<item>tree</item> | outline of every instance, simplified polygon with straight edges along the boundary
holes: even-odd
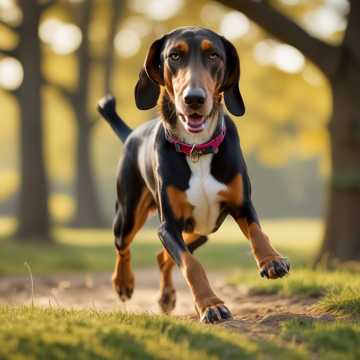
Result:
[[[13,92],[17,99],[20,109],[20,166],[21,182],[17,206],[18,229],[16,239],[27,241],[29,239],[50,242],[50,220],[48,206],[48,186],[44,160],[42,118],[41,73],[42,56],[38,34],[38,28],[41,15],[49,4],[24,0],[19,0],[18,3],[21,10],[23,19],[20,25],[16,27],[3,23],[18,35],[19,41],[16,48],[10,51],[0,51],[0,53],[17,58],[22,64],[24,76],[21,86]]]
[[[92,65],[99,60],[92,55],[89,35],[92,18],[94,11],[95,5],[93,0],[88,0],[72,7],[75,19],[79,26],[82,34],[82,41],[77,53],[77,87],[73,90],[69,89],[59,84],[49,83],[49,85],[55,87],[70,103],[75,113],[77,129],[75,183],[76,212],[72,225],[80,227],[100,227],[106,225],[101,213],[99,200],[97,194],[95,180],[91,158],[91,135],[96,123],[96,114],[91,110],[96,108],[89,103],[90,85],[91,87],[90,76]],[[100,60],[104,67],[104,86],[105,92],[109,92],[111,85],[111,77],[113,72],[114,62],[114,53],[113,44],[120,15],[122,6],[120,1],[113,0],[110,2],[111,10],[111,18],[109,23],[108,38],[104,55]]]
[[[91,163],[91,154],[90,149],[91,133],[92,129],[95,124],[95,120],[89,111],[88,106],[90,83],[90,75],[91,61],[90,52],[89,31],[93,8],[93,0],[89,0],[82,3],[79,10],[79,25],[83,36],[83,40],[77,53],[78,61],[78,84],[74,93],[70,96],[76,116],[77,122],[77,137],[76,160],[75,192],[76,202],[76,212],[74,221],[74,225],[82,227],[97,226],[103,226],[104,222],[101,212],[96,190],[95,178]]]
[[[354,260],[360,260],[360,224],[359,220],[360,208],[360,105],[358,98],[357,91],[360,87],[360,49],[358,45],[360,33],[360,1],[350,0],[350,11],[348,17],[348,23],[343,40],[339,45],[333,46],[312,36],[292,20],[270,5],[267,1],[241,0],[218,0],[223,4],[242,12],[272,35],[298,49],[323,72],[329,82],[332,91],[333,107],[329,125],[330,146],[332,165],[332,175],[329,182],[327,211],[325,235],[321,249],[317,257],[316,262],[324,261],[329,264],[336,259],[341,261]]]
[[[122,2],[118,0],[112,0],[110,4],[111,8],[111,15],[107,41],[105,54],[103,63],[104,67],[104,94],[112,93],[112,86],[111,79],[114,69],[114,61],[115,57],[114,44],[114,40],[116,33],[117,27],[120,20],[122,9]]]

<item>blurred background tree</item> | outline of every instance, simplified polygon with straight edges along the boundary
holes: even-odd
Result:
[[[348,17],[348,22],[343,39],[337,46],[318,39],[304,30],[295,22],[270,5],[268,1],[258,1],[248,0],[244,1],[228,0],[221,0],[220,2],[242,12],[277,38],[297,48],[323,72],[329,82],[332,93],[332,112],[329,123],[330,145],[332,173],[329,183],[328,205],[326,223],[325,237],[316,262],[329,261],[333,259],[346,260],[360,259],[360,228],[358,218],[360,211],[360,107],[356,90],[360,88],[360,51],[358,46],[360,33],[360,1],[351,0]]]
[[[118,109],[131,127],[135,127],[155,114],[136,110],[133,97],[133,89],[147,50],[154,39],[176,27],[195,24],[208,27],[228,37],[238,49],[242,66],[241,87],[247,107],[246,117],[236,120],[247,158],[254,189],[255,202],[262,217],[321,217],[322,211],[324,180],[332,183],[331,205],[336,191],[347,210],[341,210],[343,218],[328,216],[328,222],[342,228],[332,236],[336,248],[352,231],[351,250],[345,257],[338,252],[332,254],[344,258],[350,255],[360,258],[354,239],[359,230],[349,214],[356,214],[354,205],[346,204],[342,196],[359,204],[357,189],[355,147],[345,147],[350,155],[344,164],[342,154],[337,163],[352,169],[351,174],[338,168],[346,176],[329,178],[331,159],[335,170],[335,161],[330,155],[326,128],[331,109],[331,97],[334,93],[334,81],[355,81],[355,65],[355,56],[343,56],[344,44],[352,38],[347,30],[344,38],[350,6],[347,0],[319,0],[235,1],[137,0],[126,2],[111,0],[61,0],[49,2],[39,1],[30,3],[42,8],[38,29],[40,44],[43,80],[46,85],[41,93],[43,114],[44,151],[50,190],[48,195],[50,211],[55,223],[75,224],[79,226],[98,226],[111,221],[114,199],[115,180],[114,172],[122,148],[105,123],[96,121],[95,104],[105,92],[112,91],[118,99]],[[38,162],[42,157],[30,148],[25,157],[15,151],[17,141],[16,130],[22,131],[16,120],[19,108],[12,95],[22,88],[26,78],[25,64],[16,62],[13,50],[21,40],[11,28],[11,24],[22,24],[25,18],[20,3],[13,0],[0,0],[0,47],[5,50],[0,59],[0,98],[3,117],[0,148],[0,215],[13,216],[15,200],[20,200],[19,173],[17,163],[35,157]],[[350,127],[342,126],[335,131],[333,120],[330,127],[342,138],[335,141],[344,142]],[[348,104],[356,93],[347,87],[342,100]],[[338,68],[330,83],[324,69]],[[308,45],[300,47],[290,39],[299,38],[308,40]],[[355,6],[350,13],[349,28],[354,14],[358,13]],[[34,181],[39,177],[29,169],[29,175]],[[356,119],[353,107],[347,119]],[[342,229],[347,221],[349,231],[345,234]],[[320,48],[311,55],[308,50]],[[39,115],[33,122],[41,123]],[[279,40],[272,39],[269,34],[277,36]],[[259,23],[268,33],[254,23]],[[42,216],[39,211],[32,214]],[[337,205],[328,207],[336,210]]]
[[[20,182],[17,211],[18,227],[16,239],[22,240],[31,238],[35,240],[50,241],[50,231],[48,205],[48,187],[44,162],[43,139],[43,130],[42,126],[43,116],[43,106],[41,90],[41,77],[42,55],[38,31],[41,15],[46,9],[48,4],[32,3],[25,0],[19,0],[18,7],[20,20],[15,19],[9,23],[2,20],[1,24],[6,27],[9,32],[16,37],[16,46],[11,49],[1,49],[0,51],[3,55],[13,57],[13,64],[18,70],[18,78],[23,77],[20,81],[12,80],[15,82],[14,86],[8,86],[8,90],[14,95],[19,106],[20,120],[19,134],[20,140]]]
[[[106,50],[104,54],[97,54],[91,47],[90,35],[91,25],[95,12],[95,2],[91,0],[73,4],[68,3],[64,10],[74,23],[78,24],[81,35],[81,43],[76,51],[77,73],[77,81],[75,85],[72,89],[62,84],[46,82],[57,89],[71,105],[75,114],[77,128],[76,135],[75,190],[75,198],[76,208],[74,217],[71,223],[73,226],[82,227],[98,227],[106,224],[101,211],[99,203],[91,157],[91,149],[90,144],[92,131],[96,123],[96,117],[92,110],[93,103],[89,103],[90,99],[91,83],[91,74],[93,66],[96,62],[104,68],[104,93],[111,92],[111,79],[113,70],[114,46],[113,46],[119,19],[122,2],[113,0],[110,4],[111,10],[109,25],[103,24],[104,27],[108,27],[108,36],[106,40]]]

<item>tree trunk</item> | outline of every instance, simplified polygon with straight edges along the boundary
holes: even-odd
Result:
[[[358,94],[360,87],[360,54],[358,44],[358,37],[360,33],[360,3],[352,0],[347,29],[342,46],[342,54],[335,74],[330,77],[333,99],[333,113],[329,123],[331,158],[332,162],[332,177],[329,185],[328,204],[325,235],[321,249],[318,255],[316,263],[322,262],[329,266],[334,261],[360,260],[360,104]]]
[[[83,36],[83,40],[78,52],[78,87],[73,104],[75,109],[77,120],[77,144],[76,157],[75,196],[77,205],[73,225],[80,227],[101,227],[106,225],[101,214],[99,202],[97,196],[94,174],[92,170],[92,166],[90,146],[91,138],[90,139],[93,122],[88,107],[90,71],[91,67],[89,43],[89,31],[93,6],[93,0],[89,0],[80,5],[80,12],[79,16],[80,22],[80,26]]]
[[[111,8],[111,17],[109,25],[108,36],[104,60],[104,90],[105,94],[112,93],[112,83],[111,79],[113,74],[114,66],[115,52],[114,45],[114,41],[116,34],[117,27],[119,22],[122,10],[123,5],[123,1],[119,0],[112,0],[110,4]]]
[[[38,35],[38,28],[41,11],[40,7],[34,5],[27,0],[19,1],[23,15],[23,21],[19,29],[20,43],[18,49],[19,59],[23,65],[24,78],[18,94],[21,120],[20,125],[20,163],[21,183],[18,202],[18,228],[17,239],[25,241],[29,239],[50,242],[50,231],[48,207],[48,188],[44,162],[42,119],[41,76],[41,56],[40,43]]]
[[[79,124],[77,136],[77,146],[76,153],[77,157],[76,161],[77,165],[77,174],[75,182],[77,210],[74,224],[78,227],[100,227],[105,225],[100,212],[96,189],[95,177],[92,171],[90,148],[90,143],[91,127],[87,124]]]
[[[360,87],[360,62],[349,48],[344,48],[341,62],[336,75],[330,80],[333,94],[333,114],[329,124],[332,167],[332,177],[329,185],[328,204],[325,235],[321,250],[318,256],[317,262],[325,262],[328,266],[335,260],[345,261],[350,260],[360,260],[360,104],[358,100],[358,91]]]
[[[360,0],[350,0],[350,11],[348,17],[348,23],[343,42],[338,46],[330,45],[310,35],[296,23],[273,7],[266,1],[242,0],[218,0],[219,2],[243,12],[270,33],[281,40],[297,48],[320,68],[328,79],[331,86],[333,98],[333,111],[329,124],[330,146],[333,173],[329,186],[327,215],[325,235],[322,246],[316,258],[315,265],[321,262],[328,266],[336,260],[344,261],[351,260],[360,260],[360,103],[358,97],[358,92],[360,88],[360,49],[358,45],[360,34]]]

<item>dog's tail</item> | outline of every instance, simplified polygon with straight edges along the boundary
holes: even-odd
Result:
[[[97,107],[98,112],[99,112],[110,125],[122,142],[124,143],[129,135],[132,131],[119,116],[116,111],[116,102],[115,98],[111,95],[107,95],[98,102]]]

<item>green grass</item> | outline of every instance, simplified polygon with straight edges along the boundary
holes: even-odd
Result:
[[[254,295],[269,294],[277,294],[283,296],[294,296],[298,298],[306,298],[313,297],[319,299],[314,307],[320,311],[324,311],[333,313],[337,315],[348,315],[360,318],[360,280],[359,273],[354,273],[347,271],[328,271],[319,270],[315,271],[304,268],[292,270],[290,275],[282,279],[274,280],[264,280],[249,271],[242,272],[238,272],[230,277],[229,282],[234,285],[246,285],[249,289],[249,293]]]
[[[124,313],[107,313],[95,311],[80,311],[56,309],[43,309],[27,307],[4,307],[0,308],[0,359],[7,359],[162,359],[300,359],[358,359],[360,355],[360,325],[339,321],[331,323],[302,320],[292,320],[283,324],[279,336],[270,336],[265,339],[256,337],[250,338],[246,332],[230,332],[218,326],[213,327],[171,317],[144,315],[131,315]]]
[[[111,271],[113,267],[114,255],[113,237],[110,230],[83,230],[60,228],[55,229],[56,244],[50,245],[39,245],[26,243],[26,239],[19,243],[6,239],[14,229],[14,222],[4,219],[0,223],[0,237],[5,239],[0,241],[0,274],[15,273],[22,273],[27,272],[23,262],[28,262],[35,273],[49,272],[86,271]],[[247,269],[255,274],[256,266],[250,251],[248,242],[241,233],[236,224],[229,221],[215,234],[210,236],[209,243],[199,249],[196,254],[206,268],[220,270]],[[274,244],[280,251],[288,256],[296,266],[305,266],[310,262],[319,245],[321,230],[320,222],[314,221],[282,221],[264,222],[264,228],[271,238]],[[134,268],[156,266],[156,253],[162,248],[156,233],[156,229],[144,228],[135,239],[132,246]]]
[[[122,313],[105,313],[97,311],[75,311],[56,308],[43,309],[27,307],[14,307],[0,306],[0,359],[170,359],[330,359],[360,359],[360,280],[358,268],[327,272],[323,270],[313,271],[308,268],[319,245],[322,227],[318,221],[265,221],[263,226],[277,248],[290,259],[293,267],[290,276],[276,281],[261,279],[258,274],[247,241],[242,235],[235,224],[228,222],[214,235],[210,237],[209,243],[196,253],[207,269],[228,271],[232,275],[229,280],[232,284],[247,286],[251,294],[274,294],[304,298],[316,297],[314,309],[320,312],[332,312],[339,319],[335,322],[323,322],[303,320],[294,320],[283,323],[279,335],[268,336],[266,342],[263,338],[250,336],[246,332],[232,333],[217,326],[211,327],[188,321],[165,316],[133,315]],[[111,271],[113,267],[114,251],[111,230],[81,230],[58,228],[55,231],[56,243],[49,246],[15,242],[8,240],[0,240],[0,274],[19,273],[27,272],[23,262],[29,262],[33,272],[40,273],[75,271]],[[132,248],[135,267],[155,266],[155,254],[161,248],[155,229],[143,229],[136,238]],[[0,220],[0,237],[6,237],[14,230],[14,222]]]
[[[355,360],[360,358],[360,324],[348,323],[340,321],[332,323],[298,320],[294,320],[283,324],[282,331],[282,336],[289,341],[296,343],[301,343],[307,352],[314,354],[314,358],[332,360],[338,359]]]
[[[275,341],[251,340],[244,334],[231,333],[223,329],[204,326],[193,322],[162,316],[136,315],[130,315],[119,313],[106,313],[91,311],[71,311],[51,309],[43,310],[35,308],[21,307],[16,308],[0,307],[0,359],[7,359],[122,359],[242,359],[269,358],[267,354],[271,353],[276,359],[307,359],[306,354],[301,347],[296,347],[291,344],[284,346]]]
[[[344,284],[332,290],[329,290],[323,298],[319,302],[316,307],[320,310],[326,311],[334,313],[338,315],[351,315],[360,318],[360,282],[357,278],[357,283],[353,284],[344,278]]]

